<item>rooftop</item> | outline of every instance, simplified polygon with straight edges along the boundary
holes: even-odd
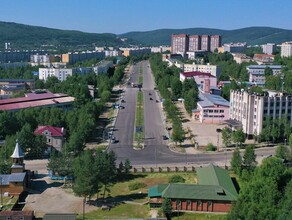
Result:
[[[205,93],[200,93],[199,95],[199,99],[198,104],[203,107],[214,106],[214,105],[227,106],[229,107],[230,105],[229,101],[228,101],[222,97],[218,95],[211,94]]]
[[[193,72],[182,72],[181,74],[186,77],[202,76],[208,76],[210,78],[214,78],[216,77],[210,74],[212,73],[208,73],[196,71],[191,71]]]
[[[280,65],[249,65],[251,66],[247,66],[247,68],[252,69],[266,69],[264,68],[268,67],[272,69],[280,69],[283,67]]]
[[[51,137],[52,136],[63,137],[64,135],[64,128],[51,126],[38,126],[38,127],[34,132],[35,135],[41,135],[46,131],[50,132]]]

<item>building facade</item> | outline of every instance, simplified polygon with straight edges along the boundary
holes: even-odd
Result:
[[[194,71],[208,73],[212,73],[210,74],[216,77],[219,77],[221,72],[221,68],[219,66],[215,65],[204,65],[196,64],[192,63],[194,64],[184,64],[183,67],[183,71],[186,72],[192,72]]]
[[[224,44],[223,47],[223,52],[238,53],[244,53],[245,49],[246,51],[247,44],[245,43],[231,43],[227,44]]]
[[[209,95],[206,91],[205,93],[200,93],[199,96],[199,100],[197,103],[197,107],[193,112],[192,117],[197,120],[198,120],[202,123],[211,124],[220,124],[224,122],[225,120],[229,119],[229,109],[230,103],[222,97],[218,95],[210,94]]]
[[[189,51],[192,51],[190,52],[201,50],[201,36],[199,35],[190,35],[189,38]]]
[[[270,116],[273,119],[280,118],[287,114],[288,119],[292,125],[291,115],[292,105],[292,96],[281,93],[271,92],[262,95],[251,93],[247,91],[241,90],[241,91],[237,90],[235,91],[231,91],[230,100],[230,119],[238,121],[242,124],[242,128],[244,132],[248,135],[259,135],[262,131],[264,119],[266,116]]]
[[[222,46],[222,36],[220,35],[212,35],[210,39],[210,51],[212,52],[216,51],[214,50],[217,49]]]
[[[66,133],[64,128],[51,126],[38,126],[36,130],[34,132],[35,135],[41,135],[45,137],[47,141],[46,142],[49,148],[49,152],[52,152],[53,149],[59,151],[61,151],[65,143],[65,135]]]
[[[50,66],[53,61],[54,63],[54,56],[52,55],[44,54],[46,55],[34,54],[32,56],[31,54],[30,62],[32,66],[37,66],[41,65],[46,66]]]
[[[285,42],[281,44],[281,57],[288,57],[292,56],[292,41],[288,42]]]
[[[128,57],[128,56],[141,55],[149,53],[151,53],[151,49],[149,48],[121,48],[119,49],[123,51],[122,55],[123,53],[123,56]]]
[[[184,56],[185,54],[189,49],[188,50],[189,43],[189,39],[187,34],[181,34],[177,35],[173,34],[171,36],[171,53],[174,54],[180,54]]]
[[[264,85],[265,83],[265,70],[268,66],[272,71],[274,76],[275,75],[281,75],[282,71],[281,73],[282,66],[280,65],[251,65],[246,67],[249,75],[249,82],[254,83],[255,83],[258,85]]]
[[[67,79],[68,76],[72,76],[73,74],[77,74],[82,75],[87,74],[93,71],[93,68],[91,67],[87,67],[69,68],[59,68],[51,67],[49,68],[39,68],[39,79],[42,80],[46,81],[48,78],[49,77],[55,76],[59,81],[63,81]]]
[[[266,54],[272,55],[275,51],[276,47],[276,45],[272,43],[268,43],[263,45],[262,44],[263,53]]]
[[[107,73],[108,69],[113,67],[113,61],[104,61],[106,60],[102,61],[92,68],[93,72],[98,75],[98,74],[103,73]]]
[[[62,54],[61,56],[62,62],[70,64],[73,64],[77,62],[82,61],[93,59],[104,59],[105,55],[104,51],[84,51],[80,52],[70,52],[66,54]]]
[[[201,50],[208,51],[210,51],[210,36],[208,35],[202,35],[201,38]]]

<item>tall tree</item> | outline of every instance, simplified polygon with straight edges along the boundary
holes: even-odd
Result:
[[[256,159],[255,151],[254,150],[254,146],[252,145],[247,145],[247,146],[244,153],[243,160],[243,164],[244,168],[250,171],[253,171],[255,168],[257,164]]]
[[[172,211],[172,201],[170,199],[166,198],[165,198],[162,203],[162,204],[161,208],[163,213],[164,213],[167,218],[167,219],[171,219]]]
[[[242,145],[243,142],[244,144],[245,138],[246,138],[244,133],[242,129],[238,129],[240,130],[237,130],[233,133],[232,138],[234,142],[240,146]]]
[[[232,130],[228,127],[224,127],[221,132],[223,141],[223,144],[226,146],[224,147],[228,147],[231,143],[232,137]]]
[[[231,161],[231,169],[238,175],[242,174],[241,173],[242,165],[242,157],[241,157],[239,148],[238,147],[234,150],[233,155]]]

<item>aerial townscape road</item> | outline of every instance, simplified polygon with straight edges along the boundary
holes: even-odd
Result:
[[[162,104],[158,93],[155,89],[155,83],[150,66],[149,61],[143,61],[134,65],[130,68],[131,72],[129,79],[128,78],[129,83],[124,92],[122,98],[125,103],[121,103],[125,108],[119,110],[117,117],[115,121],[113,135],[117,139],[116,143],[110,143],[108,149],[114,151],[117,157],[117,162],[124,161],[126,159],[130,159],[132,165],[139,166],[148,165],[153,166],[172,165],[171,166],[189,164],[196,166],[212,163],[223,164],[231,160],[232,155],[232,151],[220,152],[204,152],[196,154],[190,154],[174,152],[169,149],[167,140],[163,140],[162,136],[167,134],[162,109]],[[132,83],[138,84],[139,68],[142,68],[143,76],[143,85],[142,89],[144,100],[144,148],[140,150],[135,150],[133,147],[133,140],[135,125],[135,116],[137,95],[139,88],[129,86]],[[274,148],[263,148],[255,150],[258,157],[265,157],[274,154]]]

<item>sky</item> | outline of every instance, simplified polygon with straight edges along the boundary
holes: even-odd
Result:
[[[111,33],[120,34],[133,31],[147,31],[165,28],[175,29],[204,27],[205,28],[212,28],[230,30],[254,26],[261,26],[281,28],[292,30],[292,0],[185,0],[0,0],[0,21],[4,21],[68,30],[77,30],[85,32],[98,33]]]

